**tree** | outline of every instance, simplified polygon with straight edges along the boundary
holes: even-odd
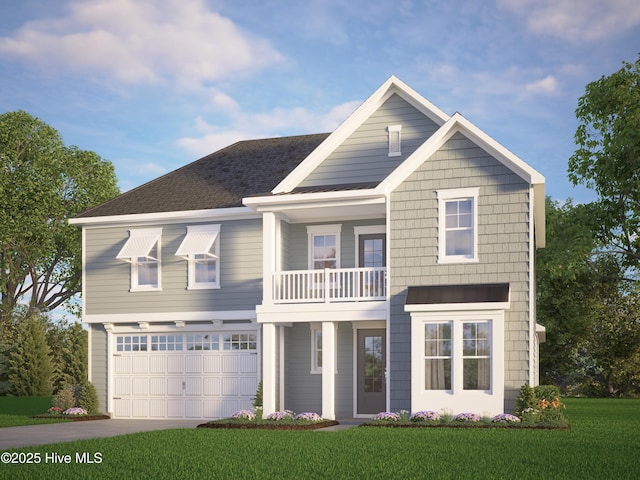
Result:
[[[88,381],[88,334],[79,323],[73,323],[62,331],[62,344],[56,361],[55,370],[55,379],[54,383],[57,390],[67,384],[73,385],[80,384]]]
[[[10,393],[17,396],[33,396],[52,395],[52,378],[53,372],[50,355],[50,350],[45,339],[45,325],[46,321],[41,315],[31,312],[18,325],[16,343],[9,355],[9,373],[8,378],[10,385]]]
[[[599,199],[593,206],[598,238],[604,247],[601,251],[619,255],[622,259],[627,277],[636,281],[640,273],[640,90],[640,57],[634,64],[623,62],[623,66],[619,71],[588,84],[584,95],[579,99],[576,115],[580,123],[575,134],[575,140],[578,148],[569,160],[569,178],[575,185],[580,184],[595,189]]]
[[[47,124],[23,111],[0,114],[0,337],[12,313],[18,303],[26,303],[33,309],[48,311],[61,306],[80,291],[81,271],[81,232],[66,222],[69,218],[88,208],[112,198],[119,193],[113,165],[93,152],[65,146],[59,133]]]

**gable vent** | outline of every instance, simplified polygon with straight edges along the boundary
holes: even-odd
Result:
[[[401,156],[401,125],[394,125],[392,126],[388,126],[387,130],[388,130],[389,149],[388,156]]]

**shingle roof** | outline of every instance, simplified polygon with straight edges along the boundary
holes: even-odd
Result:
[[[278,184],[330,134],[326,133],[309,135],[242,141],[206,156],[194,162],[127,192],[107,202],[79,214],[76,218],[82,218],[134,214],[236,207],[242,206],[242,198],[260,193],[269,192]]]

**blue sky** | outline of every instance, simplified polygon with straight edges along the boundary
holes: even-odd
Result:
[[[620,69],[623,61],[634,62],[640,51],[640,6],[636,0],[492,0],[464,1],[286,0],[278,1],[234,0],[1,0],[0,13],[0,112],[24,109],[59,130],[67,144],[95,152],[114,163],[122,190],[127,190],[239,140],[332,131],[392,73],[449,114],[458,111],[547,177],[547,193],[555,198],[589,201],[594,194],[582,188],[574,189],[566,177],[567,160],[574,150],[575,109],[587,83]]]

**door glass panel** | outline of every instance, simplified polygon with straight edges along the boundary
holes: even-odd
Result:
[[[384,372],[382,342],[383,344],[382,336],[375,335],[365,337],[364,348],[364,392],[382,392],[384,387]]]

